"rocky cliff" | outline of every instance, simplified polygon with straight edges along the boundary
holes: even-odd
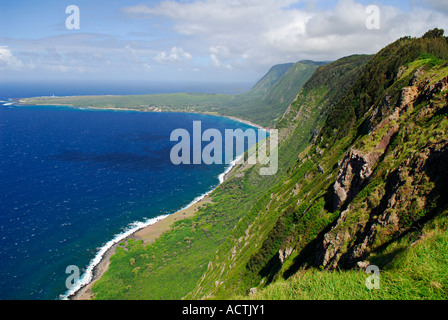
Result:
[[[448,240],[448,90],[448,39],[440,32],[429,32],[420,38],[403,37],[371,56],[352,56],[318,67],[277,122],[275,128],[279,130],[278,172],[270,177],[258,175],[259,165],[237,165],[229,178],[210,195],[210,201],[191,218],[176,222],[172,229],[150,245],[132,242],[111,259],[111,273],[94,289],[101,298],[150,298],[225,299],[235,297],[259,297],[259,293],[274,287],[274,298],[338,298],[341,292],[351,293],[355,284],[361,298],[370,299],[375,295],[364,287],[365,272],[355,273],[373,263],[383,270],[399,270],[389,278],[391,285],[378,296],[397,299],[406,291],[405,298],[448,298]],[[434,271],[429,278],[425,274],[426,268]],[[401,269],[408,263],[412,266],[412,270]]]
[[[341,73],[343,61],[318,68],[277,124],[277,128],[285,130],[280,156],[294,148],[288,141],[303,139],[303,133],[297,130],[311,121],[316,121],[315,114],[324,104],[327,116],[319,118],[323,127],[316,126],[305,149],[297,150],[298,156],[296,162],[290,164],[284,177],[268,191],[268,196],[257,202],[220,247],[194,291],[187,298],[212,298],[227,297],[229,293],[250,294],[293,277],[297,272],[314,268],[326,270],[363,269],[373,262],[382,268],[397,257],[399,250],[390,249],[400,242],[413,243],[423,236],[422,229],[448,213],[446,197],[447,184],[448,102],[447,80],[448,72],[448,43],[445,37],[429,37],[415,38],[405,37],[385,48],[367,62],[350,81],[343,81],[345,73]],[[335,83],[345,83],[344,90],[328,91],[329,86]]]
[[[324,235],[321,251],[318,255],[318,263],[326,268],[333,269],[337,267],[349,268],[355,265],[366,266],[364,260],[370,252],[383,244],[408,232],[410,227],[422,224],[436,213],[435,208],[441,208],[432,195],[438,191],[446,190],[448,162],[447,154],[448,146],[448,129],[438,121],[434,121],[439,115],[448,113],[448,96],[447,75],[436,81],[429,81],[420,67],[413,75],[408,86],[401,89],[397,102],[390,110],[390,115],[382,114],[384,119],[375,127],[368,131],[368,136],[379,135],[378,142],[367,154],[355,149],[350,150],[342,162],[334,188],[335,209],[345,202],[349,203],[331,230]],[[421,134],[408,145],[407,149],[412,146],[414,150],[399,162],[394,160],[400,155],[396,145],[391,147],[391,142],[406,136],[406,131],[411,129]],[[383,190],[371,188],[372,194],[367,194],[350,204],[355,197],[366,184],[374,171],[377,170],[375,178],[381,177],[386,183]],[[418,123],[436,122],[440,132],[438,136],[423,126],[414,125]],[[384,164],[395,163],[395,168],[387,170],[377,169],[380,158]],[[381,108],[373,108],[377,111],[370,117],[369,122],[374,122],[379,116]],[[372,193],[378,195],[373,204],[368,202],[373,198]],[[357,223],[348,223],[353,215]],[[389,147],[387,158],[381,158]],[[393,122],[386,131],[381,129]],[[361,219],[359,210],[363,211]],[[382,101],[387,101],[386,96]]]

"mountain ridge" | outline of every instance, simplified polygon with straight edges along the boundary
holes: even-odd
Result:
[[[260,93],[258,92],[264,93],[278,81],[295,63],[285,63],[283,64],[279,64],[272,66],[266,74],[259,80],[256,83],[249,92],[253,94]]]
[[[89,107],[101,109],[116,109],[133,110],[147,112],[193,112],[235,117],[267,127],[272,127],[295,97],[302,86],[311,76],[316,68],[324,62],[300,61],[295,63],[275,65],[247,92],[239,94],[215,94],[193,93],[180,93],[112,96],[110,95],[90,96],[52,97],[39,97],[19,99],[17,104],[28,105],[67,105],[77,107]],[[258,112],[261,108],[263,113]]]
[[[435,28],[419,38],[403,37],[386,47],[373,56],[353,55],[319,67],[302,87],[275,125],[279,133],[279,170],[275,176],[259,176],[258,165],[240,164],[234,167],[227,180],[210,194],[211,201],[199,209],[193,218],[176,222],[173,228],[150,245],[130,239],[111,259],[111,269],[93,288],[97,299],[227,299],[231,298],[272,299],[278,298],[299,299],[348,299],[415,298],[444,299],[448,297],[447,251],[448,207],[447,198],[443,196],[447,189],[448,111],[448,40]],[[365,285],[365,268],[372,263],[385,275],[384,290],[370,291]],[[424,269],[435,271],[428,275]]]

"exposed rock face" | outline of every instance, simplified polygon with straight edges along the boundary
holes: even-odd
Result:
[[[279,253],[279,258],[282,264],[285,260],[285,259],[289,257],[293,251],[294,249],[294,247],[288,247],[284,250],[280,249],[278,253]]]
[[[342,162],[339,166],[340,168],[337,179],[334,185],[334,198],[333,209],[336,210],[345,202],[349,203],[359,191],[363,184],[370,175],[380,156],[377,150],[385,150],[389,144],[393,136],[399,129],[398,125],[391,127],[372,151],[364,155],[361,151],[352,149],[344,158]],[[388,112],[387,111],[390,107],[390,97],[386,94],[379,107],[374,110],[370,119],[371,124],[378,122],[378,119],[384,118],[378,125],[373,128],[369,125],[369,133],[377,131],[392,121],[397,121],[403,113],[413,106],[414,103],[422,100],[429,101],[434,95],[448,89],[448,77],[444,77],[439,81],[433,84],[428,84],[428,82],[421,82],[420,84],[406,87],[402,89],[396,104],[394,108]],[[419,68],[410,80],[411,84],[415,84],[416,80],[423,75],[423,71]]]
[[[410,87],[405,87],[401,90],[399,99],[397,105],[397,106],[400,110],[404,108],[407,105],[414,101],[417,96],[419,92],[418,87],[414,86],[408,86]]]
[[[431,194],[434,186],[428,187],[426,183],[428,175],[435,184],[435,188],[445,191],[448,186],[448,178],[439,175],[448,172],[448,141],[436,150],[430,145],[420,153],[411,158],[406,159],[399,167],[388,175],[384,194],[376,207],[362,214],[349,207],[342,212],[336,224],[324,236],[320,251],[317,255],[317,262],[327,269],[344,268],[351,268],[364,259],[370,250],[375,247],[374,243],[377,237],[384,239],[390,239],[401,234],[406,231],[400,220],[399,212],[419,211],[424,209],[431,198]],[[424,218],[432,213],[428,212],[417,218]],[[439,199],[440,202],[447,203],[447,199]],[[413,202],[416,198],[420,202]],[[429,167],[433,171],[427,171]],[[411,202],[413,208],[409,207]]]
[[[375,118],[382,121],[373,129],[369,130],[369,135],[377,133],[380,129],[389,124],[389,128],[372,150],[366,153],[352,149],[346,155],[340,164],[340,169],[334,187],[334,210],[339,209],[343,203],[347,205],[334,226],[323,236],[323,240],[316,254],[317,263],[328,269],[341,268],[351,268],[357,265],[362,268],[363,262],[372,248],[405,232],[411,224],[427,217],[431,214],[427,203],[438,201],[438,207],[448,205],[448,199],[432,198],[432,193],[437,189],[435,195],[448,188],[448,136],[436,143],[428,141],[425,146],[413,152],[384,177],[386,184],[381,190],[375,190],[377,201],[373,204],[359,202],[355,207],[351,201],[368,182],[368,178],[373,174],[381,155],[389,145],[397,131],[406,111],[423,101],[429,103],[419,113],[424,116],[430,115],[436,112],[431,99],[443,99],[442,109],[437,109],[439,114],[448,113],[448,95],[442,92],[448,89],[448,76],[432,84],[425,80],[416,85],[416,80],[421,74],[418,69],[411,81],[413,85],[402,89],[394,107],[386,114],[387,107],[378,113],[378,109],[387,105],[389,101],[386,96],[370,118],[372,124]]]
[[[350,237],[350,233],[345,230],[341,230],[336,232],[329,232],[325,234],[323,242],[323,254],[317,257],[318,263],[327,268],[332,269],[336,268],[340,257],[341,257],[342,253],[341,249],[343,248],[344,244]],[[348,213],[348,209],[343,211],[337,222],[336,226],[332,228],[332,231],[338,226],[344,222]]]
[[[358,150],[350,150],[343,160],[339,172],[338,177],[334,185],[334,210],[337,210],[345,200],[350,201],[359,191],[362,184],[372,173],[372,169],[378,158],[373,154],[362,155]]]

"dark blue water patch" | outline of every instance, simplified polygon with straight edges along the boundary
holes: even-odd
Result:
[[[225,129],[248,129],[248,125],[225,118],[205,115],[178,113],[147,113],[120,111],[99,111],[54,107],[28,107],[0,106],[0,299],[55,299],[65,292],[65,270],[68,265],[77,265],[83,270],[95,255],[99,247],[119,233],[131,223],[174,212],[217,185],[219,176],[225,169],[227,165],[172,165],[168,155],[175,142],[168,140],[173,129],[186,128],[191,134],[193,121],[201,121],[203,131],[213,127],[223,133]]]

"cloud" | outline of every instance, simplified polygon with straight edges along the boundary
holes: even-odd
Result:
[[[301,59],[330,60],[354,53],[374,53],[384,46],[404,35],[419,36],[432,27],[448,27],[446,16],[442,12],[416,6],[411,10],[403,10],[397,7],[378,4],[381,15],[380,30],[370,30],[366,28],[366,3],[353,0],[341,0],[325,9],[318,9],[307,1],[281,0],[266,0],[261,3],[254,0],[229,1],[207,0],[194,0],[187,2],[163,1],[154,5],[142,4],[123,8],[122,11],[132,18],[164,19],[177,34],[177,40],[189,41],[187,47],[204,48],[196,55],[208,55],[213,67],[252,68],[256,66],[266,66],[287,61],[297,61]],[[446,0],[421,0],[431,2],[433,6],[446,7]],[[157,59],[168,60],[169,54],[165,53]]]
[[[213,46],[209,48],[210,54],[210,59],[212,63],[215,67],[223,67],[229,69],[231,68],[231,64],[223,64],[221,60],[222,59],[229,59],[231,56],[228,48],[224,46]]]
[[[366,19],[365,6],[357,3],[351,0],[343,0],[338,2],[334,9],[314,16],[306,24],[306,35],[310,37],[327,37],[333,35],[337,35],[342,36],[359,32],[365,30],[365,21]]]
[[[123,12],[131,17],[140,19],[145,18],[152,20],[157,17],[168,21],[172,24],[171,29],[179,35],[178,39],[188,39],[194,48],[229,48],[228,52],[213,52],[213,49],[209,50],[209,57],[215,67],[224,67],[223,60],[229,61],[235,68],[246,57],[251,56],[257,62],[262,62],[276,55],[281,44],[277,44],[278,40],[287,41],[291,40],[291,37],[305,32],[305,23],[311,16],[310,14],[290,7],[297,1],[285,0],[267,0],[262,2],[249,0],[245,1],[230,1],[205,0],[182,3],[171,1],[163,1],[154,6],[140,5],[123,8]],[[165,60],[167,54],[159,56],[159,60]],[[207,53],[203,51],[199,54],[203,55]]]
[[[226,0],[196,0],[180,1],[160,0],[122,8],[114,6],[111,12],[100,20],[103,30],[108,30],[109,34],[95,33],[100,29],[83,29],[79,32],[59,34],[38,39],[30,39],[25,36],[14,38],[0,37],[0,68],[14,74],[13,69],[23,73],[34,68],[34,73],[63,74],[77,73],[79,77],[93,75],[105,78],[116,75],[122,77],[148,79],[148,74],[155,78],[174,79],[187,78],[190,71],[197,79],[204,80],[220,77],[227,80],[254,81],[274,64],[298,61],[304,59],[317,60],[333,60],[355,53],[375,53],[386,45],[403,36],[420,36],[430,29],[437,27],[448,30],[448,2],[444,0],[405,0],[400,2],[400,6],[389,0],[372,1],[380,8],[380,30],[370,30],[366,28],[367,13],[365,9],[370,2],[366,0]],[[120,16],[113,10],[119,10]],[[181,75],[179,69],[185,70]]]
[[[219,68],[227,69],[238,68],[242,66],[246,61],[246,60],[250,58],[250,55],[246,53],[240,54],[229,51],[231,50],[225,46],[218,45],[209,47],[210,56],[210,60],[213,66]]]
[[[153,59],[162,64],[168,63],[172,63],[183,62],[188,61],[192,59],[192,55],[184,50],[183,48],[174,46],[171,49],[168,53],[164,51],[161,52]]]
[[[448,1],[444,0],[424,0],[424,2],[428,3],[436,9],[444,11],[448,13]]]
[[[12,71],[7,76],[18,76],[13,70],[30,73],[34,71],[34,76],[39,75],[53,77],[64,76],[91,77],[108,78],[113,75],[127,76],[131,78],[145,77],[151,68],[151,57],[158,52],[149,47],[147,43],[138,41],[118,40],[115,36],[100,34],[73,34],[48,37],[36,40],[24,39],[0,38],[0,43],[5,43],[9,46],[0,46],[0,68]],[[14,47],[14,55],[9,49]]]
[[[25,65],[19,59],[15,57],[10,49],[6,46],[0,46],[0,69],[9,69],[16,70],[20,69]]]

